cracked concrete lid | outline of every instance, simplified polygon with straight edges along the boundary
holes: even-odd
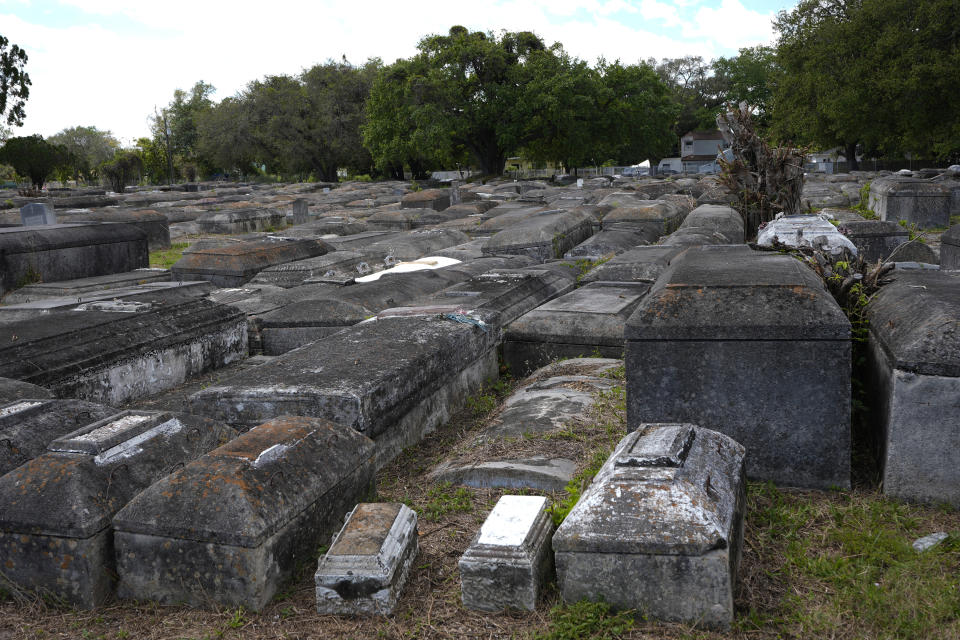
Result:
[[[629,340],[848,340],[850,335],[849,321],[813,271],[794,257],[754,250],[742,245],[690,247],[683,255],[672,262],[627,322],[625,336]]]
[[[558,529],[553,539],[553,549],[557,552],[651,554],[666,555],[702,555],[712,550],[725,548],[735,534],[736,514],[744,508],[739,503],[744,480],[744,448],[727,436],[689,424],[647,424],[625,437],[598,473],[593,482]]]
[[[251,547],[255,547],[316,501],[335,489],[339,483],[372,458],[374,447],[372,441],[350,428],[321,419],[295,416],[281,416],[256,427],[162,479],[131,501],[115,518],[114,527],[120,531]]]

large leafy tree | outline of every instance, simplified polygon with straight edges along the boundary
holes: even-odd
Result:
[[[679,137],[692,130],[715,128],[715,116],[722,108],[725,93],[724,78],[713,73],[711,65],[699,56],[686,56],[679,58],[666,58],[658,62],[652,58],[647,60],[647,65],[654,68],[657,74],[666,85],[677,110],[673,129],[675,136],[674,145],[679,151]]]
[[[531,108],[527,87],[532,78],[530,61],[538,55],[546,55],[547,49],[542,40],[531,32],[503,33],[499,35],[471,31],[456,25],[445,35],[433,35],[423,38],[418,45],[419,52],[401,74],[393,71],[392,79],[405,84],[388,92],[398,100],[397,107],[406,110],[401,122],[413,127],[407,135],[407,139],[440,143],[439,154],[449,160],[458,155],[460,149],[466,149],[485,173],[498,174],[502,172],[508,152],[516,150],[532,140],[527,120]],[[390,125],[375,120],[389,112],[389,107],[381,104],[370,112],[368,129],[390,131]],[[389,96],[379,92],[373,99],[381,102]],[[378,90],[384,88],[383,75],[378,83]],[[368,143],[377,144],[368,131]],[[395,157],[400,145],[393,145]]]
[[[0,117],[6,116],[6,124],[13,126],[21,126],[25,115],[24,105],[29,96],[29,89],[31,82],[29,76],[24,70],[28,57],[25,51],[16,44],[10,45],[8,39],[0,35]]]
[[[716,85],[719,90],[718,98],[724,103],[746,103],[752,111],[752,123],[758,130],[763,131],[769,126],[777,69],[775,51],[772,47],[760,45],[755,47],[741,48],[738,55],[728,58],[721,57],[713,61],[711,66],[714,74],[718,79]]]
[[[780,138],[829,146],[845,146],[847,158],[855,163],[855,150],[858,144],[868,151],[890,153],[907,151],[949,157],[960,152],[960,113],[953,107],[960,88],[960,15],[953,0],[803,0],[790,12],[780,12],[775,24],[778,31],[777,62],[780,70],[775,87],[773,130]]]
[[[198,171],[202,173],[208,173],[210,169],[199,152],[199,120],[214,106],[210,96],[215,92],[215,87],[201,80],[195,83],[189,92],[177,88],[170,103],[152,117],[151,128],[152,136],[157,146],[166,149],[172,156],[174,166],[183,173],[194,174]],[[195,175],[187,175],[192,179]]]
[[[49,143],[39,135],[16,137],[8,139],[0,150],[0,162],[11,165],[19,175],[28,177],[35,188],[41,189],[49,176],[67,161],[67,152],[62,146]]]
[[[93,126],[78,126],[65,129],[48,138],[48,142],[61,145],[67,152],[70,172],[74,180],[79,180],[82,175],[87,181],[96,178],[96,169],[104,162],[112,158],[119,144],[110,131],[102,131]]]

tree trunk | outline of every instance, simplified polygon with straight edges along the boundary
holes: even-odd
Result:
[[[845,144],[845,153],[848,164],[848,170],[859,170],[859,164],[856,158],[856,150],[857,144],[855,142]]]

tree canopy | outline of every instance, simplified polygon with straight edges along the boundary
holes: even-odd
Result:
[[[15,137],[8,139],[0,150],[0,161],[11,165],[19,175],[28,177],[35,188],[41,189],[49,176],[59,167],[67,162],[68,155],[66,149],[60,145],[52,144],[45,140],[39,135],[21,137]]]
[[[777,45],[777,76],[773,104],[773,131],[782,139],[825,146],[843,145],[852,161],[858,143],[865,151],[889,154],[904,152],[924,153],[947,157],[960,152],[960,114],[953,105],[960,88],[960,17],[955,0],[802,0],[792,11],[779,13],[775,26],[780,35]]]
[[[25,51],[16,44],[10,45],[8,39],[0,35],[0,118],[6,113],[6,124],[13,126],[22,126],[25,115],[24,105],[29,96],[29,89],[31,82],[29,76],[24,70],[28,57]]]
[[[116,150],[120,145],[109,131],[102,131],[93,126],[75,126],[61,131],[46,140],[51,143],[60,145],[66,150],[68,167],[74,180],[79,180],[81,176],[88,181],[97,178],[97,169],[104,162],[112,158]]]
[[[666,88],[647,65],[625,65],[600,61],[595,68],[567,54],[559,43],[549,47],[533,32],[482,33],[455,26],[445,35],[428,36],[420,41],[418,55],[382,68],[371,90],[363,139],[380,169],[396,176],[406,164],[416,175],[428,168],[474,162],[487,174],[501,174],[508,154],[524,152],[531,160],[552,161],[571,167],[612,159],[629,164],[665,153],[671,147],[674,112]]]

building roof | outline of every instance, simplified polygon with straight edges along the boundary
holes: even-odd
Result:
[[[696,140],[723,140],[723,135],[719,130],[716,129],[712,130],[696,130],[688,132],[681,137],[685,139],[690,138]]]

